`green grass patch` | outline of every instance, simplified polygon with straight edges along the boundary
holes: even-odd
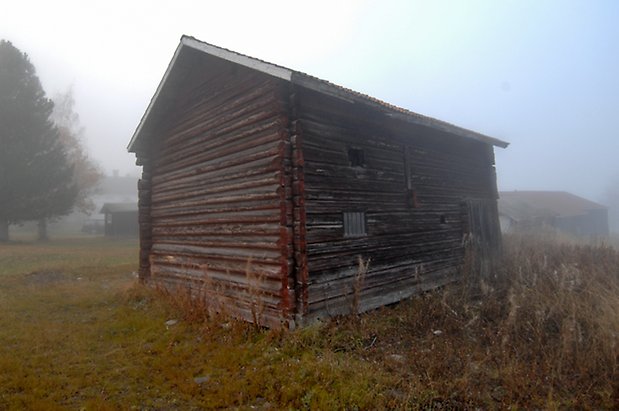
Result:
[[[99,239],[46,243],[17,243],[1,246],[0,258],[0,408],[26,409],[81,408],[91,409],[162,408],[178,407],[184,409],[217,408],[235,406],[341,408],[353,404],[369,407],[376,403],[377,387],[387,383],[372,370],[372,364],[346,353],[313,347],[321,331],[311,327],[294,334],[256,329],[247,324],[220,318],[166,325],[167,320],[183,317],[177,308],[155,290],[140,286],[135,278],[136,242],[128,241],[120,243]]]
[[[18,242],[0,243],[0,276],[9,275],[21,275],[37,271],[57,271],[77,273],[81,270],[81,274],[88,275],[97,275],[102,271],[116,269],[122,265],[135,268],[138,252],[136,239],[129,239],[113,240],[102,237],[89,238],[67,239],[40,243],[36,242]]]

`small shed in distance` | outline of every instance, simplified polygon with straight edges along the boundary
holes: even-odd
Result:
[[[466,244],[475,244],[486,258],[500,243],[493,147],[506,147],[508,143],[409,111],[314,77],[184,36],[128,147],[144,170],[139,185],[140,257],[140,278],[168,287],[186,287],[236,316],[266,325],[292,327],[318,318],[374,308],[453,281],[464,258]],[[367,272],[359,268],[359,260],[370,262]]]
[[[609,235],[608,210],[605,206],[564,191],[508,191],[500,193],[499,210],[501,229],[505,232],[528,232],[546,229],[554,229],[567,234],[577,236],[604,237]]]
[[[137,237],[139,233],[138,214],[138,207],[136,203],[105,203],[99,212],[105,215],[104,224],[104,232],[105,236],[114,237],[126,236],[127,237]]]

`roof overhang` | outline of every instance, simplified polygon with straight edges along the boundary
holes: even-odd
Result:
[[[138,212],[138,203],[105,203],[102,207],[99,212],[101,214],[111,213],[126,212]]]
[[[138,142],[144,138],[149,124],[153,121],[152,116],[163,95],[174,72],[180,69],[178,62],[186,50],[195,50],[240,65],[317,92],[350,102],[367,105],[383,112],[387,117],[401,120],[406,122],[436,129],[461,137],[504,148],[508,146],[508,142],[488,136],[439,120],[412,112],[389,104],[371,97],[306,74],[209,44],[188,36],[183,36],[174,54],[158,87],[136,129],[128,146],[129,152],[137,152]]]

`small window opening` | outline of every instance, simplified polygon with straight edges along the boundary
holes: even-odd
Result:
[[[365,212],[343,212],[343,217],[344,237],[356,237],[363,236],[367,235],[366,228],[366,221]]]
[[[355,167],[362,167],[365,165],[364,152],[362,149],[354,148],[349,148],[348,151],[348,157],[350,165],[350,166]]]
[[[446,224],[446,219],[445,215],[441,215],[440,218],[440,224]]]

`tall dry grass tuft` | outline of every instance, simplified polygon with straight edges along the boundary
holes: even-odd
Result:
[[[171,307],[173,311],[179,315],[184,321],[192,323],[199,323],[211,320],[217,314],[212,305],[207,301],[205,289],[202,285],[199,290],[195,291],[188,287],[167,288],[157,284],[155,290],[161,300]]]
[[[254,268],[252,258],[248,258],[245,266],[243,282],[236,284],[215,278],[209,273],[207,265],[201,266],[202,276],[188,283],[174,286],[164,283],[154,283],[156,291],[169,306],[179,313],[183,320],[192,323],[226,322],[236,319],[243,319],[250,322],[258,330],[265,326],[265,314],[268,296],[265,273]],[[234,277],[227,272],[228,279]]]
[[[358,314],[360,311],[360,307],[361,293],[363,289],[371,260],[370,259],[364,260],[362,256],[358,255],[358,261],[357,270],[355,273],[353,280],[351,294],[352,292],[351,314]]]
[[[381,337],[387,352],[401,351],[403,347],[412,347],[411,360],[402,378],[411,380],[408,390],[417,391],[430,389],[436,394],[431,405],[480,404],[490,407],[559,408],[619,408],[619,250],[604,244],[564,241],[555,237],[509,236],[504,239],[504,253],[489,275],[480,276],[472,264],[464,263],[461,282],[421,296],[401,305],[396,312],[397,334],[390,329],[375,329],[365,333],[379,336],[376,348],[381,349]]]
[[[266,294],[264,290],[265,274],[257,272],[252,269],[252,259],[249,258],[246,265],[245,274],[247,282],[247,291],[249,302],[249,308],[253,325],[256,329],[260,329],[263,325],[263,317],[265,309],[265,302]]]
[[[177,312],[184,321],[192,323],[207,323],[211,322],[215,323],[219,321],[226,320],[228,316],[224,299],[224,287],[209,275],[208,267],[205,265],[200,267],[203,273],[202,277],[187,284],[182,285],[172,286],[156,282],[154,283],[156,292],[162,300],[176,312]]]
[[[503,256],[491,275],[476,279],[470,272],[461,287],[446,290],[442,296],[444,327],[462,325],[460,338],[482,344],[467,351],[467,355],[478,356],[481,350],[485,350],[485,370],[491,384],[497,384],[512,396],[507,402],[526,403],[532,398],[547,398],[545,405],[551,404],[554,398],[571,398],[571,402],[558,404],[573,406],[591,402],[607,407],[619,406],[619,254],[615,248],[602,243],[588,244],[582,242],[564,241],[556,237],[519,235],[505,237]],[[483,382],[483,376],[474,376]]]
[[[494,284],[498,294],[496,298],[505,297],[505,312],[499,325],[502,347],[516,357],[531,361],[533,367],[538,367],[552,381],[559,381],[567,386],[617,377],[619,354],[619,254],[616,249],[605,245],[591,245],[573,244],[521,236],[507,238],[504,260]]]

